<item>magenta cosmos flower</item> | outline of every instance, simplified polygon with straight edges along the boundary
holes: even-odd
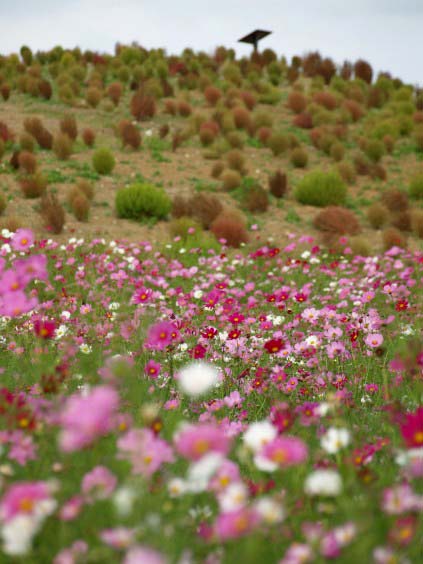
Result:
[[[147,339],[145,344],[149,348],[157,350],[163,350],[179,337],[179,333],[173,324],[167,321],[160,321],[149,328]]]
[[[259,515],[252,509],[245,507],[234,511],[223,513],[219,515],[215,524],[215,531],[218,538],[223,541],[240,537],[249,533],[260,521]]]
[[[77,394],[70,397],[67,401],[61,419],[62,430],[59,439],[61,449],[66,452],[71,452],[85,447],[91,444],[96,439],[107,434],[114,427],[114,417],[119,405],[119,397],[117,392],[113,388],[106,386],[99,386],[92,389],[88,395],[84,396]]]

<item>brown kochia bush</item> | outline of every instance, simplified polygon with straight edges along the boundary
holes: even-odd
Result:
[[[317,104],[322,106],[328,110],[333,111],[337,106],[337,100],[335,96],[329,92],[323,91],[318,91],[313,96],[313,102]]]
[[[305,109],[307,105],[307,100],[306,96],[302,93],[297,91],[291,91],[288,96],[287,105],[294,113],[298,114],[302,113]]]
[[[108,96],[115,106],[118,106],[123,92],[123,88],[121,83],[119,82],[113,82],[108,86],[107,90],[107,94]]]
[[[314,226],[328,236],[355,235],[361,231],[360,225],[355,215],[348,209],[337,206],[329,206],[318,213],[314,220]]]
[[[220,178],[222,181],[222,187],[224,191],[229,191],[233,190],[237,188],[241,185],[242,180],[241,176],[239,172],[235,170],[226,170],[221,174]]]
[[[199,222],[204,229],[209,229],[212,223],[223,210],[223,206],[218,197],[210,193],[202,192],[196,194],[189,200],[188,205],[190,211],[189,215]]]
[[[60,234],[63,230],[65,222],[65,212],[63,207],[60,203],[55,194],[49,193],[43,195],[41,200],[40,213],[44,221],[46,228],[55,234]]]
[[[60,121],[60,131],[65,134],[73,141],[75,141],[78,135],[78,129],[76,120],[74,116],[70,114],[66,114]]]
[[[382,195],[382,202],[390,211],[395,212],[404,211],[408,208],[409,204],[408,197],[406,193],[394,188],[388,188]]]
[[[131,113],[137,121],[141,121],[146,120],[153,118],[156,112],[156,102],[153,96],[146,94],[141,90],[137,90],[132,97],[130,104],[130,109]]]
[[[300,147],[297,147],[291,152],[290,159],[294,167],[299,168],[304,168],[307,166],[308,160],[308,154],[306,150]]]
[[[303,112],[298,114],[294,117],[294,118],[292,122],[294,126],[304,129],[312,129],[313,127],[313,119],[311,114],[307,112]]]
[[[367,210],[367,217],[370,224],[374,229],[379,229],[384,226],[388,222],[389,216],[389,211],[383,204],[376,202],[370,206]]]
[[[409,210],[399,211],[391,214],[391,225],[396,228],[403,232],[409,232],[412,230],[411,221],[411,213]]]
[[[174,218],[189,217],[191,212],[191,209],[189,203],[189,199],[185,197],[180,195],[176,195],[172,201],[172,206],[171,213]]]
[[[23,227],[24,223],[22,218],[18,216],[14,215],[10,215],[3,218],[0,224],[1,229],[6,229],[11,232],[16,232],[18,229]]]
[[[83,193],[79,191],[74,197],[71,204],[73,214],[77,220],[83,222],[88,221],[89,214],[90,210],[90,203],[87,197]]]
[[[225,157],[227,164],[230,169],[235,170],[242,174],[244,173],[245,169],[245,158],[243,154],[240,150],[236,149],[232,149],[226,153]]]
[[[119,125],[120,134],[122,141],[124,147],[128,146],[135,150],[139,149],[142,140],[141,135],[138,129],[135,125],[128,121],[124,121]]]
[[[406,248],[406,239],[404,235],[397,228],[393,227],[387,227],[382,233],[382,240],[384,249],[388,250],[395,246],[397,247]]]
[[[98,88],[93,86],[89,88],[88,87],[86,94],[86,100],[89,105],[93,108],[96,108],[99,104],[102,99],[102,91]]]
[[[245,205],[248,211],[252,213],[259,212],[264,212],[268,209],[269,203],[269,199],[267,191],[261,186],[257,185],[252,187],[249,189],[245,199]]]
[[[423,210],[413,210],[411,213],[411,224],[413,233],[418,237],[418,238],[423,239]]]
[[[282,198],[286,195],[287,191],[287,175],[279,170],[273,174],[269,176],[268,180],[269,186],[269,190],[272,195],[277,198]]]
[[[37,161],[35,156],[30,152],[24,150],[20,152],[18,157],[19,167],[22,171],[28,174],[32,174],[36,172],[37,166]]]
[[[94,131],[90,128],[85,128],[82,132],[82,137],[84,144],[88,147],[93,147],[94,145],[96,136]]]
[[[73,143],[70,137],[65,133],[61,132],[56,135],[53,142],[53,150],[58,159],[63,160],[68,160],[72,153]]]
[[[20,178],[19,181],[20,187],[23,193],[24,197],[29,198],[36,198],[42,196],[46,189],[47,185],[47,179],[41,172],[37,172],[32,175],[26,175]]]
[[[220,161],[218,161],[214,163],[211,170],[211,174],[212,178],[214,178],[218,179],[221,175],[224,169],[224,166],[222,162]]]
[[[41,148],[50,150],[52,148],[53,140],[53,136],[44,126],[42,122],[39,118],[33,117],[31,118],[26,118],[24,121],[24,129],[30,134],[34,137],[38,144]]]
[[[30,151],[28,152],[33,153],[35,149],[35,141],[34,137],[30,134],[24,131],[25,132],[22,132],[19,138],[19,145],[21,150]]]
[[[204,93],[205,98],[208,104],[214,107],[222,96],[222,91],[216,87],[210,85],[205,88]]]
[[[357,122],[364,114],[364,110],[362,106],[357,102],[354,100],[348,100],[350,99],[343,101],[342,107],[346,110],[347,110],[350,115],[353,122]]]
[[[366,61],[361,59],[355,62],[354,69],[355,77],[360,79],[369,84],[372,82],[373,72],[371,65]]]
[[[239,248],[242,243],[248,243],[248,233],[246,227],[246,223],[243,217],[238,212],[230,210],[224,210],[214,221],[211,226],[211,230],[212,232],[218,240],[225,239],[228,246]]]
[[[93,200],[94,196],[94,187],[92,183],[85,179],[79,179],[76,184],[76,188],[86,196],[89,201]]]
[[[53,94],[53,90],[51,85],[49,81],[45,80],[40,80],[38,83],[38,92],[41,98],[45,99],[46,100],[50,100]]]
[[[258,139],[263,145],[267,145],[267,143],[272,134],[272,130],[271,128],[266,126],[263,126],[258,129],[256,134]]]
[[[5,83],[0,86],[0,93],[4,101],[6,101],[9,99],[11,90],[10,86],[7,84]]]
[[[179,115],[183,117],[187,117],[191,115],[192,111],[191,105],[187,102],[184,100],[180,100],[177,104],[177,108]]]
[[[236,128],[240,129],[244,129],[248,130],[252,124],[252,120],[250,112],[246,109],[242,107],[235,107],[232,112],[233,117]]]
[[[160,126],[159,131],[159,135],[160,139],[164,139],[169,133],[170,129],[168,124],[164,124]]]

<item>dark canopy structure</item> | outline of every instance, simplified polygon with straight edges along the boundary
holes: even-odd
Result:
[[[261,30],[258,29],[254,31],[245,36],[238,40],[238,42],[242,42],[252,44],[254,47],[254,51],[257,51],[258,41],[271,34],[273,32],[269,31]]]

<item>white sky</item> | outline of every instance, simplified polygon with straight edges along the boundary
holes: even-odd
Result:
[[[0,0],[0,54],[6,54],[17,51],[23,43],[34,49],[45,50],[57,45],[112,52],[116,42],[127,43],[135,41],[148,48],[163,47],[170,53],[178,53],[187,46],[197,50],[212,51],[217,44],[235,48],[239,54],[249,53],[251,48],[237,43],[237,39],[256,28],[270,29],[274,33],[261,42],[261,48],[271,47],[280,55],[290,56],[318,49],[322,55],[331,57],[338,63],[359,58],[366,58],[377,71],[386,70],[407,82],[423,85],[423,0],[262,0]]]

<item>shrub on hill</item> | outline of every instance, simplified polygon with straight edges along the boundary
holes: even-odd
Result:
[[[234,210],[224,210],[214,221],[211,226],[211,230],[212,232],[218,240],[225,239],[228,246],[239,248],[243,242],[244,243],[248,242],[248,233],[246,227],[246,222],[240,213]]]
[[[406,193],[398,189],[394,188],[387,188],[382,195],[382,201],[389,210],[393,212],[404,211],[409,207],[408,197]]]
[[[53,151],[59,160],[67,160],[71,156],[72,152],[73,145],[72,141],[66,133],[58,133],[54,139],[53,144]]]
[[[372,82],[373,72],[371,65],[366,61],[361,59],[356,61],[354,65],[354,69],[355,77],[360,79],[369,84]]]
[[[326,242],[330,242],[332,237],[344,235],[357,235],[361,230],[360,225],[354,213],[347,209],[339,206],[329,206],[318,213],[313,222],[314,226],[323,233]]]
[[[321,207],[332,205],[340,205],[344,203],[347,195],[347,188],[340,176],[335,172],[326,172],[317,170],[306,175],[299,183],[295,191],[295,196],[298,201],[303,204]]]
[[[47,185],[47,179],[41,172],[37,172],[31,175],[26,175],[19,179],[19,183],[24,196],[24,197],[29,198],[36,198],[42,196],[46,189]]]
[[[287,105],[294,113],[298,114],[302,113],[305,109],[307,105],[307,100],[306,96],[302,93],[297,91],[291,91],[288,96]]]
[[[7,206],[7,200],[4,194],[2,193],[0,193],[0,214],[1,216],[4,212]]]
[[[307,166],[308,160],[308,154],[306,150],[300,147],[297,147],[291,152],[290,159],[294,167],[299,168],[304,168]]]
[[[94,131],[90,128],[85,128],[82,132],[82,138],[84,143],[87,147],[91,147],[94,145],[96,136]]]
[[[388,222],[389,216],[389,210],[381,203],[376,202],[370,206],[367,210],[367,217],[371,226],[375,229],[379,229],[384,226]]]
[[[155,98],[151,95],[147,94],[140,90],[135,92],[130,102],[130,109],[131,113],[136,120],[139,121],[147,120],[153,118],[156,112],[156,103]]]
[[[162,189],[151,184],[143,183],[137,183],[117,191],[115,200],[117,215],[121,218],[138,220],[140,221],[151,218],[160,219],[164,219],[169,213],[172,207],[171,200]]]
[[[278,156],[287,150],[289,146],[289,141],[286,135],[282,133],[273,133],[270,137],[267,142],[267,146],[269,147],[272,152],[274,156]]]
[[[60,121],[60,131],[65,134],[73,141],[75,141],[78,135],[78,129],[76,120],[74,116],[70,114],[66,114]]]
[[[56,195],[51,193],[49,193],[42,196],[40,208],[40,214],[44,221],[45,227],[55,234],[60,234],[63,230],[65,222],[65,212]]]
[[[92,162],[94,169],[98,174],[105,175],[110,174],[114,168],[115,164],[115,160],[113,155],[111,151],[107,148],[103,147],[96,150],[92,158]]]
[[[20,151],[18,159],[19,165],[20,170],[21,170],[28,174],[34,174],[37,168],[37,161],[35,156],[31,152],[23,150],[24,151]]]
[[[213,194],[205,192],[201,192],[196,194],[190,198],[188,204],[190,212],[189,214],[201,224],[204,229],[209,229],[212,223],[223,210],[223,206],[219,198]]]
[[[272,195],[277,198],[283,198],[287,191],[287,178],[286,174],[280,171],[276,171],[275,173],[269,176],[268,180],[269,186],[269,190]]]
[[[395,246],[397,247],[406,248],[406,239],[404,235],[397,228],[393,227],[388,227],[383,231],[382,235],[382,239],[384,250],[388,250]]]
[[[411,213],[411,224],[413,232],[418,238],[423,239],[423,210],[413,210]]]

